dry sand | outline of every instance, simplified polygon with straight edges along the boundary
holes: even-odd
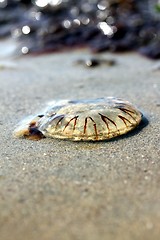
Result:
[[[98,56],[105,58],[113,58],[118,62],[114,67],[103,65],[93,69],[75,64],[75,60],[87,58],[90,54],[85,51],[76,51],[57,54],[37,56],[31,56],[14,59],[8,64],[1,64],[0,77],[0,130],[1,134],[0,143],[0,240],[7,240],[88,240],[129,240],[137,239],[158,240],[160,235],[160,135],[159,131],[160,121],[160,70],[155,71],[151,69],[156,63],[134,53],[112,55],[107,53]],[[45,102],[55,99],[76,99],[101,97],[112,96],[121,97],[131,102],[141,110],[147,119],[137,130],[123,137],[114,140],[97,143],[73,142],[47,138],[37,142],[13,138],[12,133],[17,123],[24,117],[35,112],[44,107]]]

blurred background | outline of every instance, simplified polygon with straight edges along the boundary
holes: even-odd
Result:
[[[0,38],[2,39],[10,37],[16,40],[17,44],[16,52],[19,54],[38,53],[42,53],[58,51],[62,51],[66,49],[85,47],[90,49],[93,52],[111,51],[112,52],[119,51],[117,52],[135,50],[153,59],[160,58],[160,0],[72,0],[0,0]]]

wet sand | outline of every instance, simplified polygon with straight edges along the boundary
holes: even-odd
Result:
[[[105,239],[124,240],[133,239],[158,240],[160,235],[160,135],[159,131],[160,121],[160,70],[155,71],[151,69],[156,63],[135,53],[120,54],[112,55],[107,53],[97,56],[116,60],[116,65],[108,66],[104,64],[96,68],[88,68],[74,63],[79,59],[87,58],[90,54],[83,50],[79,51],[37,56],[29,56],[12,60],[10,65],[1,64],[0,75],[0,110],[1,114],[0,125],[1,138],[0,147],[0,235],[2,240],[35,240],[39,239],[48,240],[94,240]],[[33,114],[44,107],[45,103],[53,99],[77,99],[103,97],[107,96],[122,97],[137,106],[143,113],[146,119],[137,130],[114,140],[92,143],[67,141],[47,138],[40,141],[32,141],[12,138],[12,133],[17,123],[26,116]]]

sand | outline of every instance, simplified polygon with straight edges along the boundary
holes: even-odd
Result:
[[[158,240],[160,235],[160,135],[159,131],[160,121],[160,70],[153,70],[153,66],[157,63],[135,53],[117,54],[106,53],[97,56],[101,58],[115,59],[117,63],[113,66],[108,66],[104,64],[96,68],[89,68],[75,63],[79,59],[88,59],[90,53],[84,50],[80,50],[54,54],[5,59],[5,63],[1,63],[0,76],[0,130],[1,134],[0,142],[0,240],[35,240],[39,239],[46,240],[104,240],[125,240],[132,239]],[[107,96],[122,97],[137,106],[143,113],[146,119],[137,130],[114,140],[92,143],[67,141],[47,138],[40,141],[32,141],[13,138],[12,133],[17,123],[26,116],[36,113],[44,107],[45,103],[53,99],[77,99],[103,97]]]

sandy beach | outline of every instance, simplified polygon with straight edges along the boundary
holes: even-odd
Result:
[[[11,58],[7,57],[5,63],[1,63],[0,74],[0,111],[1,115],[0,124],[0,233],[1,240],[35,240],[39,239],[46,240],[113,240],[138,240],[142,239],[149,240],[158,240],[160,235],[160,134],[159,130],[160,124],[160,70],[153,69],[157,62],[148,59],[136,53],[116,54],[103,53],[96,57],[106,59],[114,59],[116,63],[112,66],[103,64],[98,67],[90,68],[77,64],[77,60],[90,58],[91,54],[85,50],[74,51],[45,55]],[[74,142],[47,138],[40,141],[33,141],[13,138],[12,134],[16,124],[26,116],[36,113],[45,107],[45,103],[54,99],[81,99],[103,97],[108,96],[120,97],[133,103],[144,115],[146,119],[139,128],[128,134],[114,140],[93,143],[89,142]]]

